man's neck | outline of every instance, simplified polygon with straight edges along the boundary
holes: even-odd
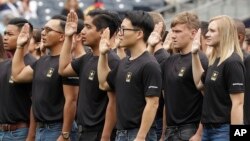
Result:
[[[180,51],[180,52],[182,55],[189,54],[191,52],[192,46],[192,42],[190,42],[187,46],[182,48]]]
[[[50,48],[50,56],[56,56],[60,54],[62,46],[62,44],[59,44]]]
[[[129,48],[129,49],[131,53],[130,61],[131,60],[133,60],[137,58],[143,54],[146,50],[146,43],[142,42],[140,43],[138,43],[134,45],[134,46]]]

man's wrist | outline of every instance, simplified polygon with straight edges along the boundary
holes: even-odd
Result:
[[[15,48],[19,49],[23,49],[24,47],[25,46],[17,45],[17,47]]]
[[[62,136],[64,140],[69,140],[70,136],[70,132],[62,132],[61,135]]]

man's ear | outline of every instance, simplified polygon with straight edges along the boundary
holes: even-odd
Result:
[[[191,31],[190,35],[193,40],[198,30],[194,29],[191,29]]]
[[[65,37],[64,33],[63,35],[62,33],[59,38],[60,41],[64,41]]]
[[[142,30],[138,30],[140,31],[136,32],[137,36],[137,39],[143,38],[142,39],[144,38],[144,34]]]

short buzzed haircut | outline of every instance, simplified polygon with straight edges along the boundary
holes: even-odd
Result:
[[[19,31],[21,31],[21,30],[24,25],[24,24],[28,23],[30,27],[30,33],[34,32],[33,31],[33,25],[27,20],[23,18],[15,18],[11,19],[8,23],[8,25],[14,25],[18,27]]]
[[[65,28],[67,17],[63,15],[55,15],[50,19],[59,20],[60,20],[60,27],[64,33],[65,29]]]

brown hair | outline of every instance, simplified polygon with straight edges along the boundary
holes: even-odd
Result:
[[[171,23],[171,28],[177,25],[178,24],[186,24],[189,29],[194,29],[198,30],[200,24],[199,19],[197,15],[197,14],[189,12],[180,12],[182,13],[178,13],[173,19]]]

